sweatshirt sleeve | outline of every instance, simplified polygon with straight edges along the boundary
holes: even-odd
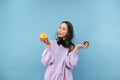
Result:
[[[65,61],[66,67],[72,69],[76,66],[78,59],[78,52],[73,51],[69,53],[70,54],[66,56]]]
[[[52,65],[53,64],[55,60],[55,56],[54,52],[52,48],[52,45],[51,48],[47,48],[43,51],[41,61],[44,65]]]

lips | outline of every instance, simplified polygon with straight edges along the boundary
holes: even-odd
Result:
[[[61,35],[61,33],[58,33],[58,35]]]

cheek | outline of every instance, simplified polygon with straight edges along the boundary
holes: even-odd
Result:
[[[63,34],[66,35],[67,35],[67,31],[63,31]]]
[[[60,29],[58,29],[58,32],[60,32]]]

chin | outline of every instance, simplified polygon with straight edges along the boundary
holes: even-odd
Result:
[[[62,36],[58,35],[58,37],[62,38]]]

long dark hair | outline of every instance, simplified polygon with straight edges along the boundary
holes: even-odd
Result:
[[[72,41],[73,37],[74,39],[74,33],[73,24],[72,26],[71,22],[67,21],[63,21],[62,23],[61,21],[61,25],[63,23],[67,24],[67,30],[68,28],[67,34],[64,41],[62,38],[58,37],[57,37],[56,41],[57,40],[58,45],[62,44],[64,46],[62,47],[69,48],[69,52],[73,50],[75,46],[73,42]]]

